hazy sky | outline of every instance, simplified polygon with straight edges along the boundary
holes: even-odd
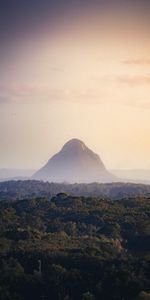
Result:
[[[150,168],[150,17],[150,7],[147,1],[100,1],[78,0],[74,1],[28,0],[0,0],[0,155],[0,168],[39,168],[69,139],[76,137],[82,140],[92,149],[100,155],[107,168]]]

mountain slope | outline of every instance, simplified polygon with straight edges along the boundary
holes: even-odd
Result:
[[[61,150],[61,151],[54,155],[47,163],[47,164],[34,174],[33,177],[34,179],[47,180],[47,181],[60,182],[91,182],[97,181],[98,182],[109,182],[115,180],[115,176],[108,172],[105,167],[99,156],[91,150],[81,141],[77,139],[72,139],[65,144]]]

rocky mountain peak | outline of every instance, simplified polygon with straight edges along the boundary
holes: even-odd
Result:
[[[112,174],[107,171],[103,163],[98,154],[95,153],[84,144],[81,140],[74,138],[65,143],[61,150],[50,159],[45,166],[35,173],[33,177],[37,179],[56,182],[64,182],[64,181],[72,183],[77,182],[82,182],[84,183],[97,181],[98,182],[108,182],[113,181],[114,177]]]

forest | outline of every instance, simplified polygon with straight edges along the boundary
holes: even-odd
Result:
[[[15,195],[11,199],[11,192],[5,187],[0,203],[0,300],[32,300],[36,299],[67,300],[131,300],[150,299],[150,197],[141,195],[137,195],[131,196],[127,195],[116,201],[108,197],[96,196],[77,196],[64,192],[56,194],[50,198],[50,194],[47,196],[33,196],[29,195],[20,201]]]
[[[74,196],[94,196],[99,197],[99,196],[116,200],[124,198],[133,197],[139,196],[150,197],[150,185],[139,184],[118,182],[114,183],[91,183],[87,184],[81,183],[82,184],[73,183],[75,184],[61,183],[46,182],[35,180],[21,180],[15,181],[11,180],[13,181],[0,182],[0,200],[8,200],[12,201],[30,197],[46,197],[50,200],[54,196],[59,193],[66,193],[70,194]]]

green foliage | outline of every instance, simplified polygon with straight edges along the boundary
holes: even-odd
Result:
[[[39,198],[32,197],[27,199],[15,201],[0,201],[0,254],[1,258],[0,263],[0,299],[5,300],[35,300],[45,299],[62,300],[98,300],[102,299],[117,300],[123,299],[128,300],[149,299],[150,263],[150,199],[147,197],[137,197],[115,201],[98,197],[69,196],[67,193],[60,193],[51,199],[51,201],[44,197]],[[41,271],[39,268],[39,259],[41,262]]]

